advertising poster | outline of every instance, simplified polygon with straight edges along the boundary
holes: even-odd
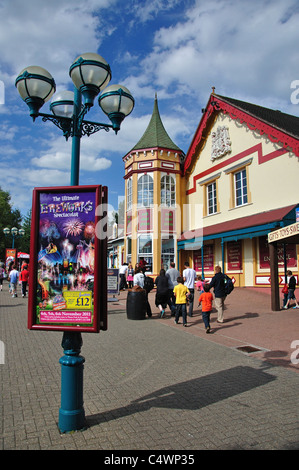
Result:
[[[5,268],[7,272],[11,264],[16,262],[16,249],[12,249],[12,248],[10,249],[6,249],[5,262]]]
[[[240,241],[232,241],[227,243],[227,267],[228,271],[242,271],[242,242]]]
[[[109,268],[107,271],[107,288],[108,294],[118,294],[119,292],[119,269],[113,268]]]
[[[46,188],[38,188],[34,190],[33,211],[33,219],[31,237],[30,260],[30,277],[29,281],[33,288],[29,290],[29,328],[82,331],[98,331],[100,326],[99,322],[101,311],[106,308],[105,302],[106,296],[104,292],[107,288],[103,266],[106,266],[105,234],[96,232],[96,227],[99,220],[96,214],[99,207],[103,202],[103,191],[101,185],[80,187]]]
[[[269,249],[267,237],[259,237],[259,265],[260,269],[265,269],[270,270],[270,266]],[[297,268],[297,255],[296,244],[286,244],[286,260],[288,269],[293,268]],[[278,244],[278,250],[277,248],[278,258],[278,264],[280,270],[284,267],[284,251],[283,244]]]

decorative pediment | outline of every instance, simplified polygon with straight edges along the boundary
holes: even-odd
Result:
[[[291,151],[299,158],[299,141],[297,129],[299,128],[298,124],[299,118],[295,116],[291,116],[280,112],[230,98],[220,96],[212,93],[206,107],[203,110],[203,115],[192,141],[186,156],[184,164],[184,175],[186,173],[197,153],[201,143],[205,141],[208,130],[212,127],[214,118],[220,112],[228,116],[233,120],[237,120],[242,124],[246,125],[248,129],[261,135],[265,135],[272,143],[277,144],[285,151]],[[215,147],[215,153],[217,153],[219,144]]]
[[[228,127],[224,126],[218,126],[217,130],[213,132],[212,131],[211,137],[212,135],[212,143],[211,160],[214,161],[214,160],[222,157],[229,153],[231,153],[231,142],[230,140]]]

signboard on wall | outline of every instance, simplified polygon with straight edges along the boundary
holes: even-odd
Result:
[[[240,241],[231,241],[227,243],[227,270],[230,271],[241,271],[242,269],[242,241],[238,240]]]
[[[259,269],[265,269],[270,270],[269,251],[268,241],[266,236],[259,238]],[[286,259],[288,268],[297,268],[297,253],[295,244],[287,244],[285,248],[286,250]],[[279,268],[283,268],[284,264],[284,249],[282,244],[278,244],[278,250],[277,248],[278,258],[278,264]]]
[[[205,246],[204,247],[204,256],[203,263],[204,271],[207,272],[214,271],[214,246],[212,245],[207,245]],[[202,250],[196,250],[198,251],[194,251],[193,258],[194,268],[197,272],[202,270]]]
[[[101,329],[107,329],[107,242],[106,229],[104,225],[104,208],[107,202],[107,188],[100,186],[69,186],[52,188],[34,188],[33,195],[30,255],[30,265],[28,315],[28,329],[34,329],[91,332],[97,332]]]

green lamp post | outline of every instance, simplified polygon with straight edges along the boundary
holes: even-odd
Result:
[[[3,229],[3,232],[5,236],[9,236],[11,233],[12,239],[12,248],[14,249],[15,242],[15,238],[21,237],[25,235],[25,230],[21,228],[22,229],[19,229],[15,227],[9,228],[7,227]]]
[[[124,118],[130,114],[134,107],[134,99],[128,89],[120,85],[107,86],[111,78],[111,70],[109,64],[100,55],[93,53],[84,53],[78,57],[70,67],[69,73],[74,85],[74,91],[65,91],[54,94],[56,90],[55,81],[48,71],[39,66],[30,66],[21,71],[15,83],[21,97],[29,107],[30,114],[34,122],[38,116],[44,121],[50,121],[61,129],[66,139],[72,137],[72,153],[70,186],[79,186],[80,150],[80,141],[83,136],[88,136],[100,130],[108,131],[112,129],[117,134]],[[61,369],[61,406],[59,410],[59,428],[61,432],[69,432],[85,428],[85,415],[83,405],[83,364],[85,360],[80,354],[82,345],[81,333],[66,331],[63,334],[62,345],[65,355],[60,359]],[[98,102],[103,112],[109,117],[111,124],[105,124],[85,120],[84,117],[93,105],[95,99],[101,92]],[[50,109],[53,115],[40,113],[41,106],[52,98]]]

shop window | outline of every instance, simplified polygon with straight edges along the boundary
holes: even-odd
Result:
[[[132,254],[132,239],[129,237],[127,237],[127,262],[129,263],[131,262]]]
[[[153,256],[152,239],[152,235],[150,234],[143,234],[145,235],[140,235],[138,238],[138,262],[143,257],[147,264],[147,266],[146,270],[149,272],[152,272],[152,260]]]
[[[166,270],[170,268],[170,263],[174,261],[175,261],[175,257],[174,252],[175,254],[174,247],[174,238],[170,237],[172,238],[163,239],[162,237],[161,242],[161,268],[165,269]]]

